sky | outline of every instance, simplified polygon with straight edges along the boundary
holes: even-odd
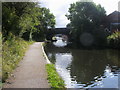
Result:
[[[70,6],[70,4],[74,3],[80,0],[40,0],[40,5],[43,7],[49,8],[51,13],[53,13],[55,17],[56,21],[56,23],[55,27],[58,28],[66,27],[66,25],[70,22],[66,17],[65,15],[68,13],[68,10]],[[95,2],[97,4],[101,4],[101,6],[105,8],[106,12],[107,15],[115,11],[116,9],[118,12],[118,3],[120,0],[93,0],[93,2]]]

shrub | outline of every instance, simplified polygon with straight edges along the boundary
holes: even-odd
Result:
[[[111,47],[115,48],[119,48],[120,50],[120,31],[115,31],[113,34],[107,37],[108,43]]]

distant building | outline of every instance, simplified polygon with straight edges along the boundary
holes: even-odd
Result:
[[[107,16],[107,23],[108,29],[112,32],[114,32],[118,30],[120,31],[120,12],[119,11],[115,11],[113,12]]]

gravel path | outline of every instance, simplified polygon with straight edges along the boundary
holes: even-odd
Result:
[[[23,59],[19,64],[17,68],[14,70],[13,75],[6,81],[8,82],[4,84],[3,88],[50,88],[50,87],[47,80],[47,73],[45,68],[45,64],[47,64],[47,61],[44,59],[43,54],[41,42],[38,42],[34,43],[32,46],[31,44],[25,55]]]

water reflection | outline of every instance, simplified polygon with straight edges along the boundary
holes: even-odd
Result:
[[[58,47],[62,47],[67,45],[65,41],[64,43],[63,40],[58,40],[55,42],[53,42],[54,45]]]
[[[67,41],[65,40],[63,39],[65,38],[59,37],[55,36],[57,37],[55,37],[57,41],[53,42],[54,45],[58,47],[63,47],[67,45]]]
[[[56,67],[56,68],[58,72],[64,80],[67,88],[92,88],[90,87],[97,88],[101,88],[99,87],[106,88],[118,88],[118,76],[120,71],[119,66],[120,68],[120,63],[118,62],[120,58],[120,51],[114,50],[83,50],[71,49],[63,47],[59,48],[53,46],[55,45],[49,44],[48,44],[45,49],[50,60],[54,63],[55,63]]]
[[[58,72],[64,80],[66,85],[68,86],[66,87],[71,87],[71,83],[72,79],[71,81],[70,71],[67,69],[69,65],[70,65],[72,61],[72,57],[70,53],[61,53],[63,54],[59,53],[57,54],[56,55],[56,64],[55,62],[56,68]]]

